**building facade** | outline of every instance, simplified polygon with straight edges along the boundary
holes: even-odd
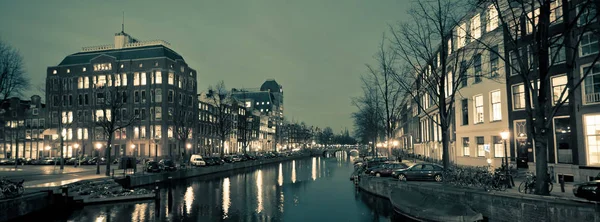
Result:
[[[124,32],[115,34],[114,44],[100,46],[84,47],[82,51],[65,57],[58,65],[47,67],[46,86],[46,101],[48,101],[48,126],[54,134],[63,134],[63,156],[70,157],[77,153],[73,150],[78,147],[83,155],[93,155],[93,150],[98,149],[103,156],[106,151],[108,135],[99,122],[115,118],[116,124],[120,129],[113,133],[111,149],[113,156],[132,155],[156,158],[170,156],[178,156],[184,146],[174,133],[176,124],[174,120],[190,116],[197,116],[198,104],[195,100],[197,89],[197,72],[189,67],[181,55],[171,49],[169,44],[163,40],[149,41],[139,41]],[[117,109],[105,107],[109,101],[117,101],[120,105]],[[190,135],[188,142],[194,142]]]
[[[0,102],[0,141],[1,147],[0,158],[25,158],[38,159],[44,157],[50,156],[50,150],[46,150],[44,144],[44,138],[43,134],[46,124],[45,116],[46,110],[45,104],[41,103],[41,97],[37,95],[33,95],[30,100],[22,100],[16,97],[4,100]]]

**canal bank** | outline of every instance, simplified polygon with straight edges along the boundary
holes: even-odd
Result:
[[[20,197],[10,199],[0,200],[0,221],[23,221],[24,217],[31,219],[39,217],[39,212],[44,212],[48,213],[67,210],[69,211],[76,207],[79,203],[74,203],[73,198],[68,198],[69,191],[64,189],[64,186],[56,186],[58,187],[38,188],[39,192],[29,193]],[[295,156],[280,157],[268,159],[240,162],[218,166],[204,167],[184,169],[178,171],[148,174],[150,173],[129,175],[122,177],[116,177],[113,179],[126,188],[130,188],[144,186],[166,181],[170,179],[176,180],[236,171],[284,162],[309,158],[314,155],[310,153],[303,153]],[[25,217],[32,214],[37,214],[32,217]],[[63,193],[67,193],[67,197],[63,197]]]
[[[170,180],[177,180],[203,176],[207,175],[251,168],[259,166],[272,164],[294,160],[308,158],[314,156],[309,153],[303,153],[295,156],[279,157],[269,159],[265,159],[249,161],[239,162],[232,164],[227,164],[215,166],[203,167],[195,167],[183,169],[171,172],[151,173],[128,175],[124,177],[118,177],[114,179],[124,187],[128,188],[151,185],[164,182]]]
[[[443,184],[428,182],[400,182],[393,179],[362,176],[358,184],[360,189],[370,193],[390,199],[395,211],[409,212],[413,210],[399,204],[408,194],[418,194],[424,198],[441,202],[454,203],[466,206],[477,212],[481,213],[488,221],[581,221],[600,222],[600,204],[587,201],[576,201],[553,197],[509,193],[503,192],[487,192],[475,190],[470,190],[452,187]]]

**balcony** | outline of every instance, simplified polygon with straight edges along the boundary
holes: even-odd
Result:
[[[589,104],[600,103],[600,92],[596,93],[593,93],[585,94],[585,104]]]

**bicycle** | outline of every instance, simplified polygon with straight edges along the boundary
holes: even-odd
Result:
[[[16,197],[21,195],[24,193],[24,189],[23,185],[24,179],[19,182],[15,182],[8,180],[4,179],[0,179],[0,192],[5,198]]]
[[[526,178],[526,180],[520,183],[518,190],[521,193],[533,193],[535,192],[536,182],[536,176],[533,174],[528,172]],[[553,188],[553,184],[552,181],[548,181],[548,188],[549,192],[551,192]]]

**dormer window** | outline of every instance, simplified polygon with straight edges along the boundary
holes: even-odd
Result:
[[[53,74],[57,74],[57,70],[53,70]]]
[[[86,67],[83,67],[82,70],[84,73],[86,71]]]
[[[124,68],[124,64],[120,64],[120,68]]]
[[[67,69],[67,73],[70,73],[70,69]]]
[[[180,68],[180,72],[184,73],[185,69],[184,66],[181,66]]]
[[[110,63],[101,63],[99,64],[94,64],[94,71],[101,71],[112,70],[112,64]],[[85,72],[85,67],[84,70]]]
[[[143,66],[143,64],[141,62],[139,65],[139,68],[142,68]]]
[[[157,63],[156,61],[154,65],[156,66],[154,67],[156,67],[160,66],[159,65],[158,61]]]

